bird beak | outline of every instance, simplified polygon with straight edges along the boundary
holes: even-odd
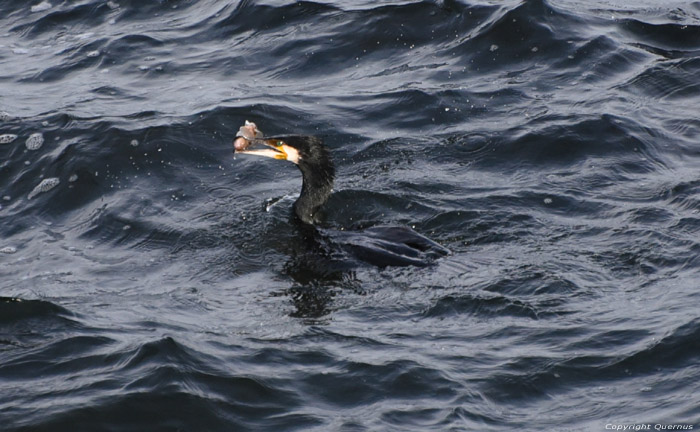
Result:
[[[262,156],[282,160],[288,160],[288,155],[286,151],[287,146],[283,141],[272,139],[260,139],[248,140],[242,137],[238,137],[234,142],[234,154],[248,154]],[[254,146],[265,146],[269,148],[251,148]]]

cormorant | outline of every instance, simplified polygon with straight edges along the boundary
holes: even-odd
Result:
[[[330,197],[335,176],[335,169],[328,150],[319,138],[312,136],[295,135],[266,137],[259,131],[254,123],[248,121],[239,129],[234,145],[234,153],[255,155],[290,161],[298,167],[302,174],[302,186],[300,195],[294,204],[295,215],[305,226],[312,227],[323,239],[350,251],[352,255],[361,260],[381,267],[414,265],[419,266],[429,265],[434,259],[449,253],[446,248],[406,227],[386,226],[371,227],[359,232],[327,230],[316,226],[319,221],[318,212]]]

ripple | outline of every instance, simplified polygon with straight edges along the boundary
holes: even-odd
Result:
[[[658,100],[668,98],[677,99],[694,98],[700,94],[700,88],[693,78],[697,74],[700,69],[700,61],[693,59],[685,59],[656,65],[647,69],[643,72],[628,82],[619,87],[625,90],[634,93],[642,92],[644,95]]]
[[[47,301],[39,300],[30,300],[18,298],[0,297],[0,308],[2,309],[1,318],[2,323],[5,324],[17,321],[38,318],[44,318],[58,316],[68,316],[72,315],[68,310],[60,306]]]

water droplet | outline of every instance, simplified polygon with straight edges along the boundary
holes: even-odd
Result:
[[[4,135],[0,135],[0,144],[7,144],[12,142],[17,139],[17,135],[11,134],[2,134]]]
[[[44,138],[42,134],[40,133],[34,133],[30,135],[25,144],[27,149],[30,150],[38,150],[42,146],[44,142]]]
[[[28,199],[32,199],[32,198],[40,193],[46,192],[52,189],[60,183],[59,179],[56,177],[48,178],[41,181],[28,195]]]

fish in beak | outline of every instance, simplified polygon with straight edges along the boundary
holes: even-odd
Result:
[[[297,149],[286,144],[282,139],[272,138],[263,138],[263,134],[254,123],[246,120],[245,125],[240,127],[233,144],[235,154],[247,154],[268,157],[280,160],[288,160],[298,165],[299,155]]]

